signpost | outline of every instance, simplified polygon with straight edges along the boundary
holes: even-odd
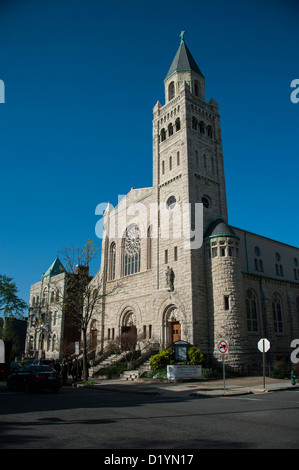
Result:
[[[266,338],[262,338],[258,343],[258,348],[263,354],[263,387],[265,390],[265,354],[270,348],[270,343],[268,339]]]
[[[0,363],[5,363],[5,344],[3,340],[1,338],[0,340]]]
[[[224,391],[226,390],[225,379],[225,370],[224,357],[227,353],[228,354],[229,349],[228,346],[229,344],[227,340],[223,339],[221,340],[219,340],[217,345],[218,351],[222,356],[223,366],[223,375],[224,387]]]

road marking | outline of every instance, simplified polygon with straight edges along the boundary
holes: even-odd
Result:
[[[239,397],[228,396],[226,397],[220,397],[223,398],[227,399],[228,398],[236,400],[240,400],[255,401],[262,401],[262,399],[256,398]]]

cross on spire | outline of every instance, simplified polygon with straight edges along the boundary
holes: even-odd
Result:
[[[181,39],[181,43],[184,43],[184,36],[186,31],[181,31],[180,36],[179,36]]]

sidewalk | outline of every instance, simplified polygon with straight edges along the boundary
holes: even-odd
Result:
[[[89,377],[91,384],[87,387],[102,388],[107,391],[114,391],[147,395],[154,395],[159,397],[180,398],[185,398],[231,396],[255,394],[260,394],[282,390],[299,390],[299,383],[292,387],[290,379],[284,380],[266,377],[265,382],[265,390],[263,387],[263,377],[248,377],[232,378],[226,379],[225,387],[222,379],[185,382],[173,382],[159,381],[148,379],[138,379],[134,381],[129,381],[122,379],[96,379]],[[6,390],[6,381],[0,381],[0,391]],[[68,386],[72,386],[72,379],[68,379]],[[78,384],[77,387],[85,387],[87,386]]]
[[[291,380],[272,379],[267,376],[265,380],[265,390],[263,387],[263,377],[243,377],[239,378],[234,378],[226,379],[225,390],[223,380],[205,380],[194,382],[160,382],[148,379],[139,379],[135,381],[128,381],[121,379],[94,379],[90,378],[90,381],[97,382],[93,387],[102,387],[107,390],[112,391],[120,391],[128,393],[136,393],[162,396],[196,397],[231,396],[253,394],[259,394],[281,390],[299,390],[299,383],[292,387]]]

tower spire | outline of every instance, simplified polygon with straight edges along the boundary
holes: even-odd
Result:
[[[187,46],[184,39],[185,31],[181,31],[179,36],[181,39],[180,45],[175,56],[170,68],[168,72],[165,80],[167,80],[170,76],[176,72],[193,72],[200,76],[204,78],[197,64]]]

